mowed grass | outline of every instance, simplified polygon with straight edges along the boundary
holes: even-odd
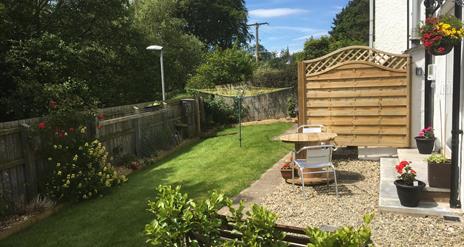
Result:
[[[102,198],[67,206],[54,215],[34,225],[27,229],[0,242],[0,246],[13,246],[17,247],[44,246],[145,246],[145,239],[143,233],[144,225],[150,221],[150,215],[146,210],[146,201],[155,196],[154,191],[155,186],[162,184],[182,185],[182,189],[195,198],[205,197],[213,190],[220,190],[230,196],[235,195],[247,187],[292,148],[287,144],[270,140],[290,127],[290,124],[278,123],[279,124],[247,126],[243,128],[243,148],[239,147],[238,136],[233,134],[238,128],[230,128],[220,132],[218,136],[210,138],[183,148],[166,158],[141,171],[137,172],[130,176],[127,183],[114,189],[111,193]]]

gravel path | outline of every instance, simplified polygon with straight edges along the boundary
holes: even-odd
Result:
[[[339,181],[339,188],[340,196],[337,200],[335,193],[335,189],[332,185],[328,190],[326,185],[311,187],[305,187],[306,196],[301,192],[301,188],[282,182],[273,193],[263,198],[261,204],[279,215],[279,223],[296,226],[335,226],[350,225],[355,226],[361,224],[363,215],[370,212],[375,212],[375,217],[371,226],[373,233],[373,239],[376,246],[464,246],[464,224],[445,222],[442,218],[434,217],[418,217],[401,215],[390,213],[382,213],[377,210],[378,200],[379,170],[380,163],[373,161],[340,161],[336,162]]]

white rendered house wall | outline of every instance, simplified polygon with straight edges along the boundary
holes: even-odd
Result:
[[[404,52],[407,48],[409,43],[407,20],[409,15],[407,11],[407,5],[408,1],[404,0],[375,0],[375,15],[374,22],[375,28],[374,35],[374,48],[384,51],[398,54]]]

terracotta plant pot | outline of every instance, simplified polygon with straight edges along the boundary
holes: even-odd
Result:
[[[425,183],[417,180],[418,184],[418,186],[414,186],[405,184],[402,180],[395,180],[394,183],[396,187],[398,195],[401,205],[405,206],[406,207],[417,207],[421,197],[421,194],[425,186]]]
[[[286,180],[288,179],[292,179],[292,170],[294,174],[294,178],[298,178],[299,177],[298,172],[297,170],[293,168],[288,167],[286,168],[282,168],[280,169],[282,177]]]
[[[428,162],[428,179],[429,185],[430,187],[443,188],[450,188],[451,165],[451,161],[449,160],[445,163],[434,163]]]
[[[433,150],[434,146],[435,138],[429,138],[419,137],[415,137],[417,147],[420,154],[431,154]]]

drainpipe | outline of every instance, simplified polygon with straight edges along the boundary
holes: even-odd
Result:
[[[411,25],[411,36],[410,36],[413,47],[418,46],[420,43],[420,39],[418,29],[418,27],[420,23],[420,15],[421,1],[415,0],[412,2]]]
[[[425,51],[425,64],[424,73],[425,77],[424,82],[425,80],[424,91],[424,127],[433,126],[433,108],[432,85],[432,81],[427,79],[428,75],[428,65],[432,63],[432,55]],[[426,10],[426,17],[430,17],[437,10],[436,5],[438,3],[433,0],[425,0],[424,3]]]
[[[369,0],[369,47],[372,48],[373,48],[374,36],[374,0]]]
[[[459,127],[460,127],[460,107],[461,75],[461,46],[462,48],[461,42],[454,46],[453,74],[452,118],[452,123],[451,158],[452,163],[451,170],[451,175],[450,182],[451,180],[450,193],[450,208],[460,208],[459,193],[459,180],[460,176],[459,165],[459,139],[462,132]],[[455,1],[455,17],[461,20],[462,18],[462,7]]]
[[[410,46],[410,14],[410,1],[408,0],[406,2],[407,8],[406,21],[407,19],[406,32],[406,40],[407,46],[406,44],[406,49],[409,50]]]

